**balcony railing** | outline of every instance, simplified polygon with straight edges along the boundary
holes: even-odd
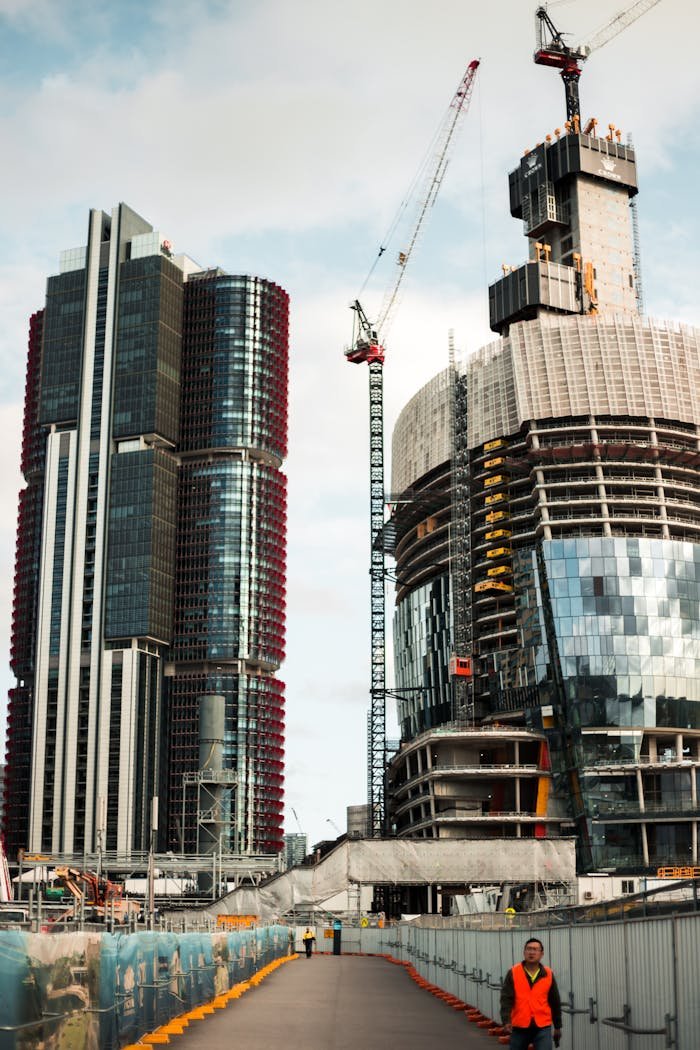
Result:
[[[521,763],[476,764],[458,763],[456,764],[435,764],[430,768],[413,775],[408,779],[400,783],[394,782],[391,788],[397,797],[406,790],[421,781],[433,778],[439,778],[444,774],[455,774],[467,777],[474,777],[485,773],[490,774],[519,775],[524,774],[551,777],[551,771],[540,769],[537,764]]]
[[[686,757],[680,758],[673,755],[660,755],[654,758],[647,755],[643,755],[636,757],[616,757],[592,759],[584,757],[582,761],[584,772],[592,768],[597,769],[603,768],[610,769],[615,769],[619,767],[625,767],[625,772],[630,767],[649,765],[681,765],[687,767],[697,765],[700,760]]]
[[[414,822],[409,822],[398,828],[398,836],[412,835],[417,831],[438,825],[457,826],[469,823],[486,825],[502,823],[511,825],[520,823],[530,825],[540,823],[566,825],[571,822],[567,817],[548,815],[541,815],[530,812],[520,811],[501,811],[483,812],[475,811],[462,811],[457,814],[436,814],[434,818],[430,816]]]
[[[604,819],[610,817],[617,819],[651,817],[655,819],[665,816],[671,817],[695,814],[700,819],[700,803],[689,798],[676,798],[660,801],[645,801],[643,806],[638,800],[596,800],[588,799],[586,803],[586,812],[594,819]]]

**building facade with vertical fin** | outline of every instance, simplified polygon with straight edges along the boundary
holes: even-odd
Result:
[[[390,767],[393,821],[400,835],[545,835],[575,831],[580,870],[607,870],[643,875],[688,871],[698,866],[700,751],[700,329],[641,316],[630,205],[636,193],[636,153],[613,131],[606,137],[580,132],[576,123],[527,152],[509,178],[511,214],[522,220],[530,257],[522,266],[507,266],[489,290],[491,328],[501,336],[458,366],[441,401],[452,414],[450,454],[442,451],[451,426],[436,427],[420,461],[408,473],[401,447],[411,441],[410,405],[395,430],[394,522],[398,579],[395,643],[403,745]],[[430,385],[418,394],[424,412],[441,408]],[[464,523],[464,543],[456,545],[455,519]]]
[[[228,772],[227,813],[219,831],[223,851],[275,852],[282,848],[283,685],[275,676],[284,655],[284,604],[286,481],[280,469],[286,451],[288,295],[272,282],[199,268],[123,203],[109,214],[91,211],[87,246],[62,253],[59,274],[48,279],[45,307],[31,320],[21,468],[27,484],[20,495],[11,665],[18,681],[10,696],[4,831],[10,854],[21,848],[63,854],[94,852],[99,846],[125,854],[149,849],[154,799],[158,800],[158,848],[197,851],[199,801],[187,793],[186,781],[196,781],[199,763],[199,698],[212,692],[225,696],[224,766]]]

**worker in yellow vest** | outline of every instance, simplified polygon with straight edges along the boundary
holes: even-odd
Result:
[[[503,982],[500,1002],[502,1023],[509,1034],[511,1050],[526,1050],[531,1045],[536,1050],[552,1050],[552,1035],[558,1048],[561,1035],[562,1017],[560,995],[552,970],[541,963],[545,948],[538,938],[531,938],[525,944],[523,961],[510,969]]]
[[[306,958],[311,958],[313,947],[315,940],[315,936],[311,929],[307,926],[302,936],[302,939],[306,953]]]

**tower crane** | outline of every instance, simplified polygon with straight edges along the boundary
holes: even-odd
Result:
[[[304,835],[304,833],[298,816],[296,811],[294,807],[290,807],[292,814],[293,814],[298,828],[299,834]]]
[[[573,123],[580,121],[579,80],[582,72],[581,64],[586,61],[592,52],[605,45],[627,27],[657,4],[660,0],[638,0],[620,12],[596,32],[588,43],[570,47],[564,40],[564,35],[553,23],[545,6],[538,7],[536,11],[538,22],[538,46],[534,54],[534,63],[559,69],[565,86],[567,120]]]
[[[473,59],[469,64],[450,103],[446,117],[437,134],[435,150],[426,189],[420,199],[412,231],[405,248],[398,256],[398,274],[385,297],[378,321],[372,325],[358,299],[351,305],[356,315],[352,347],[345,351],[348,362],[369,365],[370,473],[371,599],[371,681],[368,726],[368,779],[369,835],[380,838],[384,830],[385,818],[386,711],[385,623],[385,558],[383,534],[384,518],[384,459],[383,370],[385,350],[382,342],[398,302],[398,295],[410,260],[430,209],[438,194],[446,169],[450,146],[461,116],[468,110],[479,62]]]

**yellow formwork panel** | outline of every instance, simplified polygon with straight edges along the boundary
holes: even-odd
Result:
[[[510,530],[506,529],[497,529],[486,533],[485,538],[487,541],[499,539],[510,539],[512,534]]]

